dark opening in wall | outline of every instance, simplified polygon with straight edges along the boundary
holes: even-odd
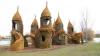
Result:
[[[15,30],[15,24],[17,23],[13,22],[13,27]]]
[[[45,20],[46,25],[50,24],[49,23],[49,19],[47,17]]]
[[[42,41],[45,41],[45,38],[42,34]]]
[[[50,19],[47,18],[44,20],[48,21]]]

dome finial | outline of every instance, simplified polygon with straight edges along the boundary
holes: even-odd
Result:
[[[59,14],[59,10],[58,13],[58,17],[56,18],[61,19]]]
[[[46,8],[48,5],[48,1],[46,1]]]
[[[19,6],[17,6],[17,13],[19,9]]]
[[[58,13],[58,17],[60,17],[59,14],[59,10]]]
[[[36,20],[36,15],[34,15],[35,17]]]

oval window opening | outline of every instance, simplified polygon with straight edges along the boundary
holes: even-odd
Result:
[[[45,37],[43,35],[42,37],[42,41],[45,41]]]

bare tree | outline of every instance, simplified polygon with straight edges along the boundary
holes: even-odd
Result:
[[[93,40],[94,36],[94,32],[91,28],[93,27],[88,28],[88,23],[89,19],[88,18],[88,14],[87,9],[86,11],[82,13],[82,18],[80,24],[81,31],[83,32],[83,39],[86,43],[87,42],[91,40]],[[90,26],[92,26],[91,24]],[[93,23],[92,22],[92,24],[93,24]]]
[[[83,32],[83,39],[85,42],[89,42],[87,40],[87,19],[88,21],[87,16],[87,11],[83,12],[82,13],[82,18],[80,24],[81,31]]]

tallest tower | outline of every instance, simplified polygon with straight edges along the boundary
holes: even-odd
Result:
[[[48,3],[46,1],[46,6],[42,13],[41,12],[40,23],[40,27],[44,27],[42,28],[46,27],[49,27],[51,23],[51,14],[48,8]]]
[[[38,31],[35,36],[35,47],[40,48],[47,48],[51,47],[52,43],[52,30],[53,30],[51,26],[51,15],[47,5],[47,4],[46,2],[46,7],[45,8],[41,14],[40,21],[40,27]]]

